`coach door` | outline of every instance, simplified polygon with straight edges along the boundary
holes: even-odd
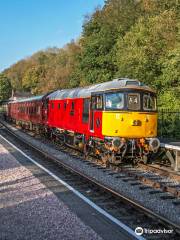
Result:
[[[49,99],[45,99],[43,102],[42,107],[42,118],[43,122],[46,122],[48,119],[48,105]]]
[[[99,114],[97,114],[99,110],[102,110],[103,104],[103,98],[102,94],[98,94],[91,96],[91,101],[90,116],[90,131],[94,131],[96,127],[95,128],[95,123],[99,121],[98,117],[97,119],[98,115]]]

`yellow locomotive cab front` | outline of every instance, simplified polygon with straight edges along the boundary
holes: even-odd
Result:
[[[157,113],[155,112],[135,112],[115,111],[117,112],[109,111],[104,111],[102,115],[102,134],[105,136],[119,137],[130,138],[149,138],[156,137],[157,135]]]
[[[112,137],[131,138],[151,138],[157,136],[157,123],[156,100],[156,95],[152,92],[138,91],[135,89],[124,92],[117,91],[115,92],[110,92],[106,93],[105,98],[105,108],[102,115],[102,135]]]

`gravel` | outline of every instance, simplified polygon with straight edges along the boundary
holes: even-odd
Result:
[[[102,169],[98,169],[93,167],[80,159],[72,157],[65,153],[52,148],[51,144],[44,144],[39,140],[35,139],[28,135],[20,131],[9,125],[7,126],[14,130],[18,135],[22,137],[27,141],[39,148],[49,153],[57,158],[61,161],[82,172],[89,175],[91,177],[113,189],[130,199],[134,200],[144,206],[179,225],[180,223],[180,208],[179,204],[175,205],[172,203],[172,199],[168,199],[164,200],[160,198],[163,195],[168,195],[168,193],[162,193],[156,192],[158,193],[150,194],[153,188],[144,188],[142,191],[140,188],[141,185],[131,185],[133,181],[124,182],[122,178],[117,178],[116,179],[117,175],[108,175],[108,171],[104,173]]]
[[[103,239],[88,226],[87,226],[61,201],[43,184],[27,168],[23,166],[0,144],[0,239],[14,240],[24,239],[22,240],[34,239],[38,240],[41,239],[56,240],[60,239],[65,240],[71,240],[78,239],[86,240]]]

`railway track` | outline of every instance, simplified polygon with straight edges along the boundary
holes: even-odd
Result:
[[[93,178],[71,167],[50,154],[41,150],[37,147],[28,142],[24,142],[24,140],[14,132],[4,126],[0,131],[2,135],[10,141],[14,143],[25,152],[35,156],[36,158],[41,159],[40,162],[47,167],[51,169],[56,169],[58,164],[58,171],[61,175],[61,179],[66,182],[77,190],[82,194],[99,206],[105,211],[116,219],[121,221],[128,226],[133,230],[138,226],[148,229],[164,229],[164,228],[173,230],[173,234],[169,235],[160,234],[154,235],[150,235],[146,234],[142,235],[147,239],[179,239],[180,235],[180,226],[169,220],[159,215],[145,207],[137,203],[115,191],[103,184],[97,181]],[[109,174],[115,174],[117,178],[124,178],[125,182],[133,179],[132,178],[128,178],[119,172],[112,171],[111,169],[105,169],[105,168],[87,160],[83,160],[89,165],[101,169],[102,171],[109,172]],[[126,168],[127,172],[134,172],[130,169]],[[75,152],[74,156],[78,157]],[[138,184],[135,181],[134,184]],[[73,153],[71,151],[71,156]]]
[[[168,168],[163,168],[156,165],[149,164],[147,165],[140,163],[137,166],[127,165],[114,166],[112,165],[108,168],[103,167],[98,158],[97,158],[93,156],[89,156],[91,157],[86,157],[86,159],[87,163],[92,164],[93,164],[101,169],[110,170],[115,173],[123,173],[127,176],[123,176],[124,178],[126,177],[125,181],[130,181],[139,182],[148,187],[151,187],[158,191],[166,193],[168,193],[173,196],[167,196],[167,198],[178,199],[179,199],[180,195],[180,174],[177,172],[173,171]],[[76,157],[78,156],[83,161],[84,161],[84,157],[81,152],[73,148],[68,145],[64,146],[61,146],[56,143],[54,143],[56,149],[62,151],[66,153],[71,154],[71,156]],[[43,139],[44,142],[50,144],[51,142],[47,139]],[[180,203],[178,200],[173,202],[173,203],[177,204]]]

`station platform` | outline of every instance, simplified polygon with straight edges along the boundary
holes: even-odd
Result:
[[[21,239],[25,240],[34,239],[39,240],[43,239],[54,240],[67,240],[81,239],[83,240],[120,239],[124,240],[129,239],[135,239],[134,237],[130,237],[126,232],[107,219],[86,203],[80,199],[64,186],[58,182],[37,166],[30,162],[19,152],[6,142],[0,137],[0,239],[17,240]]]
[[[161,139],[161,144],[164,145],[169,145],[177,147],[180,147],[180,139],[179,141],[175,141],[170,139]]]

